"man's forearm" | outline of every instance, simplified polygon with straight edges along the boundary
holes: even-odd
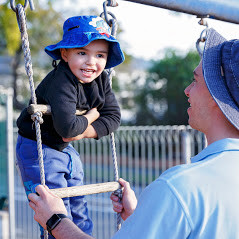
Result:
[[[57,239],[92,239],[94,238],[86,234],[77,227],[70,219],[66,218],[65,218],[61,220],[61,221],[53,231],[52,229],[52,232],[53,236]]]

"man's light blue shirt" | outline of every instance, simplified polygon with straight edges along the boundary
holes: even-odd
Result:
[[[226,138],[215,142],[211,144],[192,159],[192,164],[180,165],[167,170],[156,180],[149,185],[142,193],[135,211],[124,223],[121,229],[115,234],[114,239],[157,239],[182,239],[186,238],[215,239],[234,239],[239,238],[239,139]]]

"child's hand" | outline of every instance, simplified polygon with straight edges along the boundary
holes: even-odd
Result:
[[[70,142],[82,139],[84,138],[84,134],[81,134],[74,137],[68,138],[61,137],[63,138],[61,139],[65,142]]]
[[[82,139],[85,138],[96,138],[97,136],[97,134],[95,130],[91,125],[95,120],[99,118],[100,115],[97,109],[98,108],[93,108],[90,110],[84,115],[83,116],[87,118],[88,122],[88,126],[86,130],[81,134],[74,137],[68,138],[63,138],[62,136],[62,140],[65,142],[69,142]]]
[[[123,220],[126,220],[134,211],[137,205],[137,199],[134,192],[131,188],[129,183],[121,178],[120,177],[119,182],[123,187],[123,197],[121,202],[119,202],[119,198],[112,193],[110,197],[112,201],[114,211],[120,213]]]
[[[93,127],[92,125],[89,125],[85,131],[81,134],[74,137],[68,138],[63,138],[62,136],[62,140],[65,142],[69,142],[82,139],[85,138],[95,138],[97,137],[97,133]]]
[[[100,115],[97,109],[98,108],[93,108],[87,112],[84,116],[85,117],[89,120],[88,121],[89,125],[93,122],[98,119]]]

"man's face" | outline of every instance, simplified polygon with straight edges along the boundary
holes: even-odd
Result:
[[[194,77],[193,82],[184,90],[185,94],[188,98],[188,102],[190,103],[190,106],[187,111],[189,118],[188,122],[191,127],[200,131],[205,132],[210,125],[212,124],[210,115],[211,117],[213,107],[215,107],[216,103],[213,99],[207,87],[203,76],[202,67],[202,61],[200,61],[199,65],[195,68],[194,73],[193,71]]]
[[[77,78],[81,83],[89,83],[91,82],[99,76],[103,71],[106,65],[108,55],[108,51],[109,45],[107,41],[103,40],[95,40],[97,41],[92,41],[89,45],[79,48],[61,49],[61,55],[64,61],[67,62],[72,72]]]

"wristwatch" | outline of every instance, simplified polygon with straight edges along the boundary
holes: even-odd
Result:
[[[60,223],[63,218],[67,218],[68,217],[64,214],[53,214],[51,218],[46,222],[47,230],[48,231],[51,236],[52,234],[52,230]]]

